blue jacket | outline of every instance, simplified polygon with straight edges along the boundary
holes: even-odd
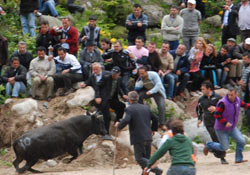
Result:
[[[189,56],[186,52],[185,55],[181,57],[177,65],[177,66],[176,70],[180,70],[182,74],[183,73],[188,73],[190,68],[190,61],[189,63],[188,58]],[[173,57],[175,61],[176,55],[177,57],[176,51],[177,50],[170,50],[169,52]]]
[[[165,98],[166,98],[166,94],[165,89],[163,85],[160,77],[156,72],[152,71],[148,71],[148,79],[151,80],[154,85],[154,87],[150,90],[148,91],[152,94],[154,94],[158,92]],[[135,90],[139,90],[143,88],[143,83],[137,82],[135,86]]]

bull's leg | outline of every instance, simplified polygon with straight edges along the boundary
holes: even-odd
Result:
[[[14,159],[13,164],[16,169],[17,172],[19,169],[19,165],[23,160],[24,159],[19,156],[17,156],[15,160]]]
[[[79,146],[79,153],[82,154],[83,154],[83,149],[82,151],[83,144],[82,142]]]
[[[32,172],[32,170],[35,170],[31,168],[32,166],[36,164],[38,160],[27,160],[27,161],[24,167],[21,168],[16,171],[19,173],[23,173],[28,170]]]
[[[33,173],[43,173],[40,171],[36,170],[32,168],[29,168],[28,170]]]
[[[72,149],[74,150],[70,150],[68,153],[74,157],[70,158],[70,160],[66,163],[70,163],[79,156],[78,155],[77,149]]]

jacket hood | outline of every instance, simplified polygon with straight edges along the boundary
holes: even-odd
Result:
[[[187,140],[187,137],[184,135],[180,134],[176,134],[175,136],[174,134],[174,139],[179,142],[181,143]]]

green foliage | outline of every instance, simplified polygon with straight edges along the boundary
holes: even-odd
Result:
[[[11,167],[12,165],[12,163],[10,162],[5,161],[0,159],[0,165],[7,166],[7,167]]]
[[[4,104],[5,100],[9,97],[3,95],[5,92],[5,87],[2,85],[0,85],[0,104]]]
[[[0,150],[0,155],[3,156],[7,153],[8,153],[8,150],[5,148],[4,148]]]
[[[122,25],[124,26],[127,15],[131,12],[131,3],[128,2],[128,0],[105,0],[98,2],[96,5],[106,12],[106,16],[108,16],[104,19],[104,23],[112,23],[118,25]]]
[[[206,5],[205,3],[206,15],[208,17],[213,16],[217,14],[219,14],[219,12],[223,10],[223,7],[221,6],[225,5],[225,1],[221,1],[207,0]]]

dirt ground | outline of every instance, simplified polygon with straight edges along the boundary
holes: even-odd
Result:
[[[198,155],[198,161],[196,166],[197,170],[197,175],[235,175],[248,175],[250,168],[250,162],[239,164],[234,164],[234,159],[235,153],[229,153],[226,158],[230,165],[221,165],[219,159],[214,158],[212,154],[205,156],[201,154]],[[112,165],[106,166],[101,166],[103,165],[92,167],[87,167],[75,166],[75,163],[69,164],[59,164],[55,167],[49,169],[44,163],[40,163],[33,167],[36,169],[44,172],[43,175],[113,175],[113,170]],[[127,168],[123,168],[115,169],[115,175],[140,175],[141,171],[138,165],[134,164],[127,166]],[[0,166],[0,175],[16,175],[14,167],[8,167]],[[169,163],[162,163],[158,166],[164,170],[164,174],[165,174],[170,165]],[[250,152],[244,152],[245,159],[250,158]],[[26,173],[31,175],[31,173]],[[74,166],[71,165],[74,164]]]

